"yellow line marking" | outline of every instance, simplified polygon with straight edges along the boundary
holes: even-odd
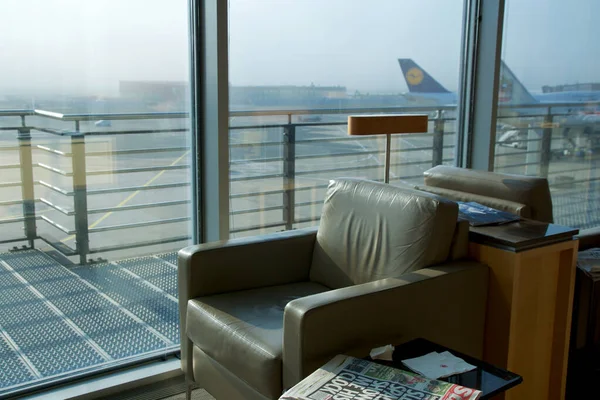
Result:
[[[142,190],[137,190],[122,201],[115,208],[119,208],[125,205],[139,194]],[[91,229],[95,227],[111,215],[114,213],[111,211],[106,213],[101,217],[89,226],[88,229]],[[166,172],[166,170],[162,170],[149,180],[142,186],[147,187]],[[188,150],[181,156],[171,163],[170,166],[174,166],[179,162],[186,156],[191,152]],[[64,243],[68,241],[72,240],[77,236],[72,235],[60,241]]]

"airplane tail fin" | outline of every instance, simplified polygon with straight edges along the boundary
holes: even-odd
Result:
[[[412,59],[398,59],[401,68],[408,87],[411,93],[449,93],[449,91],[445,88],[423,69],[416,64]]]
[[[518,79],[503,61],[501,61],[500,79],[498,93],[498,102],[505,104],[532,104],[538,102]]]

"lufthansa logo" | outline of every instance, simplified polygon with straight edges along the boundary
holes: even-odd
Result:
[[[406,74],[406,78],[408,82],[412,85],[417,85],[421,83],[423,79],[423,73],[419,68],[413,67]]]

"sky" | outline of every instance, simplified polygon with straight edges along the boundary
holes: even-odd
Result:
[[[350,91],[397,93],[407,91],[397,60],[401,57],[412,58],[451,91],[457,89],[458,81],[463,0],[229,0],[229,18],[230,82],[234,85],[342,85]],[[55,93],[69,95],[118,95],[118,80],[187,80],[189,73],[187,0],[0,0],[0,95],[26,93]],[[600,82],[599,24],[593,22],[600,13],[600,0],[508,0],[502,54],[508,65],[529,89],[539,91],[542,85],[595,81]]]

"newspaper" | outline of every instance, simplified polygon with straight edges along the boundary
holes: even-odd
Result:
[[[459,207],[459,220],[467,220],[471,226],[476,226],[500,224],[521,220],[519,216],[508,212],[499,210],[474,202],[462,202],[458,201],[457,203]]]
[[[481,395],[480,391],[445,382],[425,378],[415,374],[365,360],[343,355],[339,355],[285,393],[279,400],[425,400],[477,400]]]

